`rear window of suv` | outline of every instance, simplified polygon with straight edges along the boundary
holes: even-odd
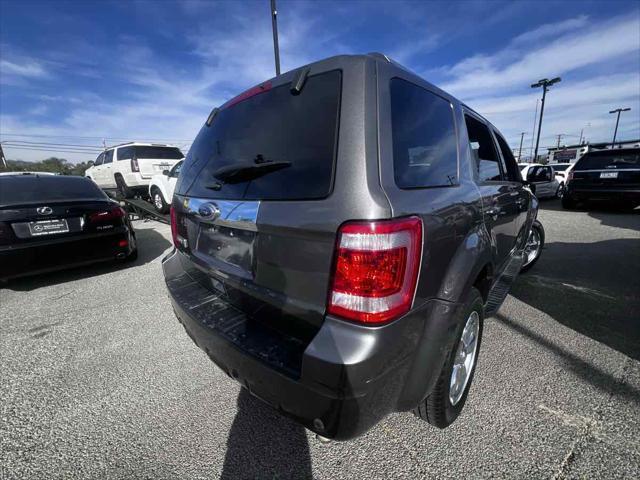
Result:
[[[634,151],[617,152],[613,151],[588,153],[580,159],[574,168],[574,171],[583,170],[618,169],[636,169],[640,168],[640,150]]]
[[[318,199],[328,196],[332,188],[337,142],[341,87],[341,71],[333,71],[308,77],[299,95],[291,94],[289,83],[262,91],[241,101],[231,100],[214,115],[210,126],[205,125],[196,138],[183,165],[176,192],[183,195],[229,199],[265,200]],[[250,169],[256,165],[261,174],[248,177],[240,175],[231,180],[226,180],[220,175],[221,171],[241,167]],[[264,167],[269,163],[275,163],[279,168]]]
[[[134,151],[136,159],[181,159],[185,157],[178,148],[172,147],[150,146],[132,146],[132,152],[126,152],[130,154]]]
[[[392,133],[395,183],[401,188],[415,188],[453,185],[457,183],[457,140],[452,107],[448,101],[427,90],[402,79],[394,78],[390,83]]]

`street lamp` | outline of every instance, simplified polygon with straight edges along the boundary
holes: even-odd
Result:
[[[533,161],[536,162],[537,158],[542,121],[543,117],[545,101],[547,91],[550,86],[561,81],[561,77],[555,77],[550,80],[546,78],[539,80],[538,82],[531,85],[531,88],[536,88],[543,87],[543,93],[541,103],[541,110],[538,128],[536,143]]]
[[[612,148],[615,148],[615,144],[618,126],[621,112],[628,111],[631,109],[627,107],[628,108],[620,108],[613,110],[609,112],[610,114],[617,113],[617,117],[612,144]]]

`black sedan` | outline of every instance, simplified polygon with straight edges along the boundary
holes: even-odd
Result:
[[[126,212],[89,179],[83,177],[28,174],[0,175],[0,280],[103,261],[121,261],[134,260],[137,256],[136,236]]]

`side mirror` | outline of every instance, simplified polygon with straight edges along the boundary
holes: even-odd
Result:
[[[170,176],[170,171],[168,170],[163,170],[162,173],[162,175],[169,176]]]
[[[87,163],[87,164],[89,168],[93,166],[94,166],[94,161],[90,161],[88,162]]]

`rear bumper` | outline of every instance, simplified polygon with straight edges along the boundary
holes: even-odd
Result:
[[[640,202],[640,189],[601,188],[595,187],[588,188],[584,187],[574,186],[570,183],[567,188],[565,194],[570,195],[572,199],[579,201],[594,200],[627,201]]]
[[[14,246],[0,247],[0,279],[8,279],[85,265],[105,261],[114,260],[128,256],[133,250],[131,232],[128,228],[123,228],[108,234],[90,234],[84,235],[80,238],[51,238],[30,244],[23,244]],[[121,247],[117,245],[120,240],[127,240],[127,246]]]
[[[143,187],[147,190],[153,174],[145,175],[136,172],[134,173],[127,173],[123,175],[123,177],[127,186],[132,188]]]
[[[254,395],[284,414],[293,418],[307,428],[325,437],[341,440],[355,437],[366,431],[391,412],[412,409],[432,390],[448,351],[455,328],[454,321],[457,305],[437,300],[430,301],[390,324],[379,327],[365,327],[328,317],[308,345],[296,344],[295,340],[270,330],[268,325],[261,325],[231,307],[192,279],[184,271],[178,258],[181,254],[174,251],[162,260],[165,278],[175,313],[191,338],[224,371]],[[288,368],[287,362],[300,362],[301,368]]]

